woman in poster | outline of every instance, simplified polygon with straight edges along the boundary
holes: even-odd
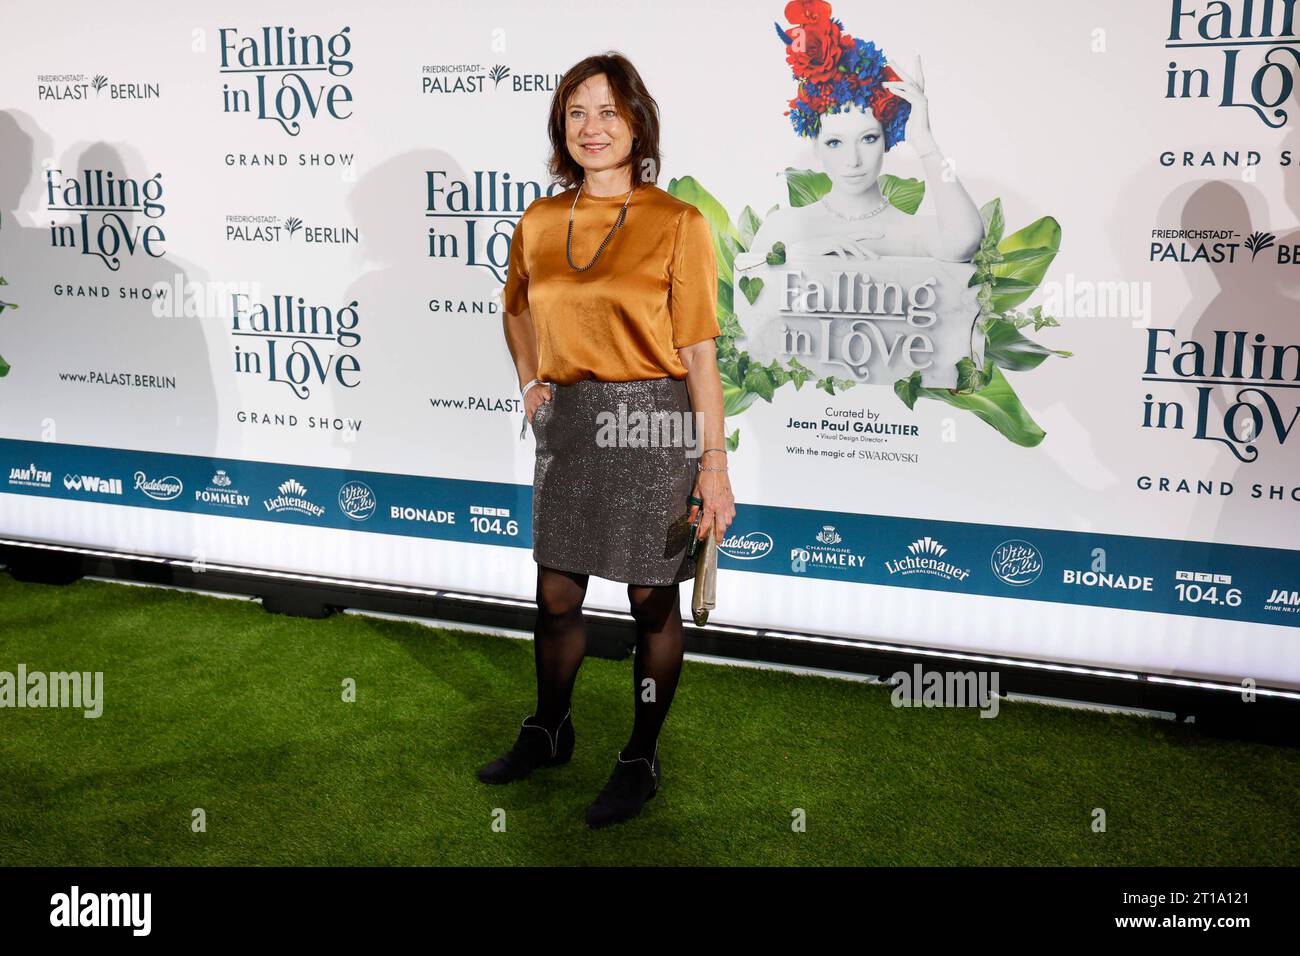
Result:
[[[587,58],[565,73],[553,98],[549,126],[552,176],[569,189],[531,202],[514,229],[503,300],[505,334],[537,445],[533,506],[534,557],[538,564],[535,651],[537,702],[510,750],[478,771],[480,780],[498,785],[570,759],[575,741],[570,697],[586,645],[582,608],[590,575],[625,582],[635,629],[633,728],[606,785],[587,810],[587,825],[598,827],[635,816],[658,789],[661,767],[657,741],[678,683],[684,655],[679,583],[694,577],[690,523],[700,511],[698,535],[722,540],[736,511],[727,472],[722,389],[716,358],[718,280],[711,227],[698,208],[658,187],[659,129],[657,106],[631,63],[617,53]],[[702,510],[687,502],[692,494],[703,501]]]
[[[799,207],[781,207],[770,214],[759,229],[747,253],[736,255],[735,266],[741,272],[763,263],[776,242],[784,243],[787,256],[832,255],[862,259],[890,256],[930,257],[952,261],[971,261],[985,232],[980,212],[954,173],[931,132],[928,101],[919,57],[912,74],[890,64],[872,42],[849,36],[825,0],[792,0],[784,10],[790,29],[775,28],[787,47],[787,60],[800,86],[787,114],[797,135],[810,137],[820,166],[832,183],[830,191],[815,202]],[[885,153],[905,139],[913,146],[925,169],[925,194],[934,204],[935,216],[908,215],[885,198],[879,184]]]

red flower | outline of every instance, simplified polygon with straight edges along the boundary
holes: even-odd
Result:
[[[846,39],[839,26],[830,20],[831,5],[823,0],[791,0],[785,7],[785,19],[796,25],[788,31],[799,46],[801,37],[803,50],[796,50],[793,45],[787,48],[787,60],[796,76],[822,83],[835,75],[840,59],[841,48]]]

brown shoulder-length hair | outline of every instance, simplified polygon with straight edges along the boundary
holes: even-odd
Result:
[[[552,100],[548,125],[551,144],[549,171],[553,178],[567,188],[575,187],[582,181],[585,170],[569,153],[566,137],[566,116],[569,101],[580,85],[593,76],[605,73],[618,112],[631,129],[633,141],[629,155],[621,165],[631,165],[633,182],[657,182],[660,166],[658,105],[646,88],[637,70],[627,58],[613,50],[604,54],[587,57],[568,70],[561,79]]]

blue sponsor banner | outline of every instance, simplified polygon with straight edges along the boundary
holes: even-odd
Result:
[[[740,504],[719,555],[722,568],[878,585],[1196,616],[1300,627],[1300,553],[1288,550],[1098,533],[1029,528]],[[0,439],[0,491],[407,536],[532,548],[531,486],[5,439]]]

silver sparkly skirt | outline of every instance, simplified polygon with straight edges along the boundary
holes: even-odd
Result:
[[[570,385],[549,384],[553,397],[539,405],[532,420],[536,454],[533,494],[533,557],[540,565],[638,585],[666,585],[694,578],[694,560],[686,554],[691,531],[687,522],[688,500],[694,485],[699,450],[686,381],[669,377],[626,381],[581,380]]]

